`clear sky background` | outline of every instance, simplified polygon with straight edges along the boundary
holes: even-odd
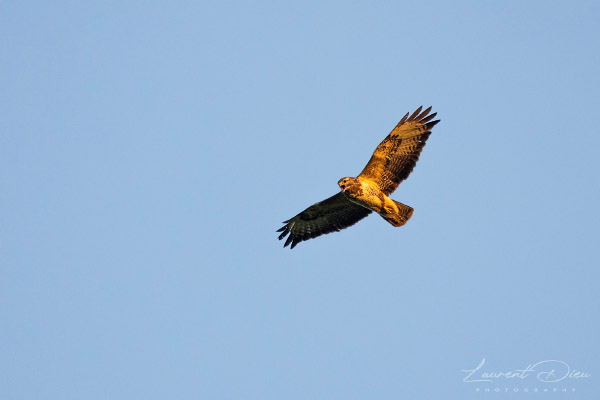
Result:
[[[600,2],[413,2],[272,2],[22,2],[0,4],[0,398],[7,399],[384,399],[597,398],[600,387],[599,255],[599,182]],[[338,191],[337,179],[359,173],[374,149],[404,114],[431,104],[440,118],[413,174],[391,197],[416,209],[408,225],[396,229],[374,214],[347,230],[284,249],[275,232],[284,220]],[[486,359],[482,372],[512,371],[543,360],[559,360],[592,376],[546,384],[534,377],[503,379],[488,384],[463,382],[466,371]],[[567,388],[569,393],[534,393],[533,388]],[[509,388],[512,393],[477,393],[476,388]]]

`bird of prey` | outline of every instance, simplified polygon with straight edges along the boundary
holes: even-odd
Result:
[[[353,225],[374,211],[395,227],[403,226],[412,216],[413,208],[393,200],[388,197],[412,171],[433,128],[440,120],[431,121],[437,113],[429,114],[431,106],[422,112],[420,106],[413,114],[407,113],[391,132],[379,145],[363,170],[356,178],[346,177],[337,181],[341,191],[334,195],[309,207],[294,217],[284,222],[284,226],[276,232],[282,232],[279,237],[280,240],[288,235],[284,247],[290,245],[292,249],[300,242],[349,227]]]

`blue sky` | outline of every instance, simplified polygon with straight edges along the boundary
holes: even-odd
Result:
[[[599,133],[596,121],[599,104],[598,2],[302,2],[4,2],[0,7],[0,183],[0,272],[0,396],[4,399],[209,399],[592,398],[599,390],[598,306]],[[338,191],[337,179],[358,174],[374,149],[405,113],[431,104],[440,118],[413,174],[391,197],[416,209],[408,225],[396,229],[374,214],[352,228],[283,250],[275,232],[284,220]],[[515,371],[551,359],[524,378],[499,378],[487,383],[464,382],[467,371],[484,360],[481,372]],[[535,374],[566,365],[591,376],[543,383]],[[533,393],[533,389],[569,390],[565,393]]]

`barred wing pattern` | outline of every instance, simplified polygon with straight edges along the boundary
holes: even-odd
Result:
[[[279,237],[280,241],[289,234],[285,242],[284,247],[288,246],[291,242],[291,248],[294,248],[299,242],[315,238],[322,235],[341,230],[353,225],[371,213],[371,210],[351,202],[346,198],[341,191],[327,199],[313,205],[289,220],[283,222],[285,225],[276,232],[282,232]]]
[[[432,129],[440,120],[431,121],[438,113],[428,115],[431,110],[431,106],[421,113],[422,107],[419,107],[412,115],[406,114],[397,125],[375,150],[371,158],[359,176],[359,178],[366,178],[376,183],[381,191],[388,195],[396,189],[401,181],[405,180],[411,173],[430,134]]]

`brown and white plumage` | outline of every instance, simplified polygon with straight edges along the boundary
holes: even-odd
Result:
[[[379,188],[387,195],[391,194],[398,186],[400,182],[406,179],[412,171],[418,160],[421,152],[433,128],[440,120],[431,121],[438,113],[429,114],[431,106],[421,113],[421,106],[412,115],[406,114],[393,130],[379,145],[374,152],[371,158],[359,176],[376,182]]]
[[[431,107],[422,112],[421,106],[412,114],[407,113],[386,138],[378,146],[360,175],[355,178],[342,178],[338,183],[342,191],[327,199],[313,205],[289,220],[284,221],[285,225],[276,232],[282,232],[279,237],[280,240],[289,234],[283,247],[290,245],[292,249],[300,242],[349,227],[364,218],[374,210],[394,226],[402,226],[412,215],[412,208],[386,197],[398,187],[399,183],[410,175],[433,128],[440,120],[431,121],[437,113],[429,114]]]

